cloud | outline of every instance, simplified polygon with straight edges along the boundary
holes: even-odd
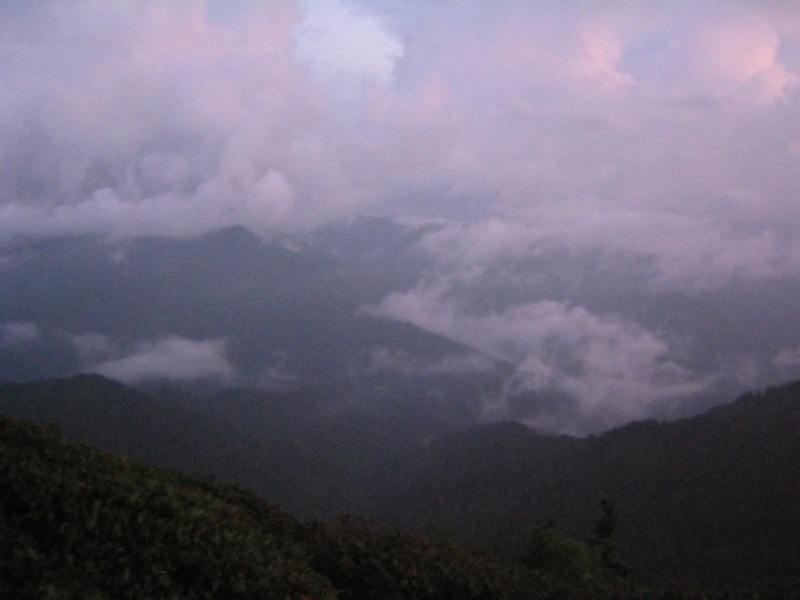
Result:
[[[744,379],[755,382],[767,363],[777,367],[792,362],[761,332],[751,353],[711,345],[731,342],[706,327],[707,341],[684,340],[694,321],[680,311],[709,305],[740,320],[759,311],[732,298],[760,298],[752,289],[787,289],[800,278],[800,179],[796,175],[800,144],[800,14],[791,3],[620,3],[356,1],[232,3],[86,0],[79,2],[0,3],[0,241],[69,233],[186,236],[240,223],[262,235],[301,234],[333,220],[365,211],[407,218],[435,218],[440,225],[419,242],[432,265],[415,289],[386,298],[382,310],[517,360],[521,384],[577,398],[582,410],[607,414],[610,421],[642,414],[640,395],[658,399],[699,389],[722,368],[698,355],[722,354],[733,365],[755,355]],[[777,311],[763,332],[792,331],[795,313]],[[135,355],[153,356],[155,341]],[[703,352],[678,346],[705,343]]]
[[[776,380],[797,380],[800,376],[800,347],[785,347],[772,357],[772,365],[777,368],[777,375]]]
[[[777,364],[783,366],[792,366],[790,367],[800,366],[800,348],[785,348],[775,356],[774,361]]]
[[[508,414],[509,400],[528,391],[557,390],[577,400],[577,409],[569,425],[561,424],[571,433],[586,433],[584,427],[605,428],[643,417],[661,402],[697,394],[713,383],[713,378],[700,376],[680,363],[667,342],[637,324],[618,315],[595,315],[583,307],[550,301],[519,305],[486,314],[477,314],[458,309],[456,301],[449,299],[442,288],[427,288],[389,295],[375,310],[378,314],[415,323],[429,330],[452,338],[490,355],[515,364],[515,372],[507,387],[506,394],[487,407],[488,415]]]
[[[722,289],[739,280],[766,280],[784,277],[796,277],[800,272],[800,240],[791,239],[775,231],[763,230],[751,232],[733,229],[725,224],[703,218],[692,218],[675,214],[648,214],[630,210],[598,209],[583,201],[538,207],[536,211],[518,214],[516,219],[492,218],[469,224],[451,223],[440,227],[423,237],[419,246],[438,263],[441,272],[465,282],[473,281],[494,270],[501,269],[509,262],[522,262],[528,259],[543,259],[561,250],[580,255],[592,255],[621,269],[626,268],[620,257],[637,257],[648,265],[647,270],[639,273],[642,283],[655,291],[674,290],[704,291]],[[537,276],[536,271],[530,271],[532,279]]]
[[[100,364],[113,361],[108,360],[112,357],[120,354],[120,350],[110,337],[97,333],[87,333],[83,334],[72,335],[71,340],[77,352],[79,358],[83,364]]]
[[[371,374],[390,373],[397,373],[413,375],[472,373],[491,370],[496,367],[496,362],[488,356],[475,352],[469,352],[459,356],[448,356],[432,362],[429,357],[422,357],[411,355],[404,351],[385,348],[376,348],[366,358],[366,372]]]
[[[220,340],[206,340],[198,341],[172,336],[153,342],[138,343],[131,355],[105,361],[81,370],[85,372],[97,373],[125,383],[137,383],[143,381],[157,379],[167,379],[188,380],[206,378],[229,380],[234,376],[234,370],[225,356],[225,343]],[[83,346],[89,345],[96,349],[96,339],[88,340],[82,337]]]
[[[0,323],[0,348],[14,348],[14,346],[31,344],[39,340],[40,333],[36,323],[13,321],[11,322]]]
[[[293,59],[294,29],[300,12],[289,1],[248,8],[247,13],[220,25],[207,16],[203,2],[86,3],[78,5],[51,4],[49,11],[4,11],[9,18],[0,49],[6,86],[0,90],[0,126],[4,140],[0,147],[0,191],[5,235],[104,230],[127,235],[170,232],[182,234],[206,231],[232,222],[245,223],[260,231],[290,229],[332,209],[316,203],[317,192],[306,172],[312,163],[323,169],[314,139],[322,134],[311,126],[319,123],[326,109],[324,96]],[[325,191],[332,191],[331,181],[325,181]],[[43,28],[33,38],[33,27]],[[70,23],[69,30],[58,23]]]
[[[785,98],[789,88],[797,83],[797,76],[780,63],[779,56],[780,37],[774,23],[770,23],[765,19],[750,15],[710,28],[702,34],[699,44],[701,55],[707,59],[698,65],[698,74],[722,93],[738,93],[757,103],[771,103]]]
[[[297,56],[309,62],[320,77],[355,80],[356,85],[367,79],[376,79],[386,84],[391,84],[395,62],[403,55],[403,44],[392,35],[375,15],[360,14],[353,5],[339,1],[317,1],[307,0],[304,4],[304,15],[296,30]]]
[[[239,222],[263,233],[300,231],[364,209],[455,218],[515,215],[519,211],[569,214],[583,202],[588,212],[624,224],[631,216],[662,227],[672,218],[719,223],[722,230],[749,226],[769,235],[798,223],[793,201],[800,189],[793,174],[800,134],[797,127],[800,26],[792,10],[736,3],[727,7],[619,7],[615,4],[557,6],[551,3],[416,3],[291,2],[241,3],[223,9],[189,0],[180,2],[38,3],[36,7],[4,4],[0,59],[0,204],[4,235],[103,230],[119,235],[158,233],[185,235]],[[359,80],[355,83],[320,81],[319,72]],[[340,98],[342,91],[352,84],[359,92]]]

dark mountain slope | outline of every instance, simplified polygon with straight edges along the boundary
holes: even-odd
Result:
[[[246,492],[213,484],[208,480],[152,468],[89,447],[63,443],[47,430],[0,416],[0,595],[4,598],[215,598],[336,597],[330,582],[310,566],[308,557],[298,546],[306,536],[302,526],[289,516]]]
[[[165,467],[215,476],[222,480],[258,491],[271,501],[279,504],[299,515],[306,516],[328,514],[340,509],[341,493],[338,488],[343,479],[336,466],[322,456],[312,455],[298,444],[286,439],[256,438],[240,428],[219,422],[206,415],[160,404],[150,396],[99,376],[81,375],[69,378],[30,383],[0,385],[0,413],[43,423],[56,423],[67,439],[91,444],[110,451]]]
[[[614,493],[627,512],[629,524],[619,541],[645,570],[664,576],[675,575],[695,580],[721,582],[797,582],[800,578],[800,547],[797,543],[800,521],[800,383],[794,383],[757,394],[749,394],[730,405],[720,406],[698,417],[667,424],[635,424],[596,439],[587,462],[587,471],[603,474],[604,481],[595,481]]]
[[[238,424],[224,424],[185,408],[161,406],[154,397],[92,375],[61,380],[0,386],[0,411],[45,422],[60,422],[67,436],[165,465],[206,473],[258,490],[300,515],[318,515],[340,507],[413,530],[431,524],[460,533],[467,542],[497,545],[509,558],[521,555],[525,533],[533,524],[552,517],[560,531],[578,539],[590,532],[601,497],[613,496],[623,519],[618,541],[621,558],[641,577],[654,582],[684,580],[716,586],[800,586],[800,547],[796,544],[800,523],[800,382],[750,395],[694,418],[669,423],[645,422],[632,424],[600,436],[583,439],[539,435],[518,424],[492,424],[445,435],[410,452],[375,441],[394,418],[397,428],[406,427],[399,415],[362,413],[358,423],[342,423],[341,438],[312,420],[301,427],[304,415],[324,413],[324,397],[272,396],[242,392],[230,407],[217,407],[220,417],[234,422],[231,411],[243,410]],[[366,456],[341,465],[360,452]],[[247,419],[253,420],[250,430],[241,424]]]
[[[146,466],[93,448],[62,442],[50,430],[0,416],[0,597],[17,599],[68,598],[120,599],[131,598],[223,598],[231,600],[261,599],[370,600],[384,598],[507,600],[529,598],[583,598],[590,588],[596,598],[612,597],[603,586],[551,581],[546,573],[503,566],[491,560],[342,517],[336,524],[315,523],[305,526],[253,494],[204,479]]]
[[[800,382],[743,397],[731,405],[718,407],[699,417],[668,423],[645,422],[632,424],[597,437],[580,439],[544,437],[517,425],[494,425],[447,436],[394,466],[395,476],[382,478],[368,513],[410,528],[433,522],[442,523],[475,542],[495,542],[512,551],[520,548],[524,531],[538,520],[553,517],[560,529],[572,535],[585,535],[600,497],[614,496],[624,520],[619,540],[621,554],[641,575],[656,581],[683,579],[717,585],[800,585],[800,546],[797,542],[800,520]]]
[[[421,377],[403,381],[387,377],[374,377],[375,386],[363,389],[353,386],[344,388],[306,389],[271,391],[247,389],[215,389],[210,387],[187,389],[174,386],[157,386],[152,388],[153,397],[168,405],[176,405],[192,411],[206,413],[218,420],[231,423],[258,438],[289,440],[315,453],[335,458],[339,464],[351,471],[360,471],[373,467],[382,468],[388,460],[448,431],[467,426],[480,412],[480,398],[488,381],[479,374],[471,376],[463,375],[450,378],[440,374],[430,378]],[[458,396],[460,401],[453,403],[449,401],[452,396]]]

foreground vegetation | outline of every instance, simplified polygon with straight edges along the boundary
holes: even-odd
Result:
[[[66,443],[57,436],[54,428],[0,418],[0,595],[4,598],[470,598],[518,598],[544,595],[546,582],[531,570],[506,567],[490,560],[341,517],[334,523],[317,522],[306,526],[248,492],[207,479],[150,467],[86,446]]]
[[[334,521],[303,524],[251,493],[204,478],[151,467],[83,445],[61,441],[56,429],[0,417],[0,598],[68,599],[179,598],[186,599],[219,598],[375,599],[380,598],[502,599],[523,598],[724,598],[692,591],[650,592],[634,587],[614,553],[612,538],[616,521],[613,504],[607,503],[586,543],[561,539],[548,522],[532,529],[525,555],[519,564],[503,564],[489,556],[464,552],[451,545],[424,540],[343,515]]]

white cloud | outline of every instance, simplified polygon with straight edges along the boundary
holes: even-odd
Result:
[[[83,364],[96,364],[106,362],[110,362],[109,358],[118,354],[119,350],[116,345],[108,336],[97,333],[88,333],[72,335],[72,342],[78,353],[80,359]]]
[[[601,210],[586,203],[577,201],[544,205],[517,215],[516,219],[493,218],[467,224],[452,223],[426,235],[419,246],[439,263],[441,272],[464,283],[469,283],[510,263],[523,261],[527,258],[541,258],[562,249],[579,255],[607,256],[612,263],[621,255],[646,259],[652,266],[648,281],[641,281],[655,290],[681,289],[695,291],[717,290],[740,280],[760,280],[797,276],[800,272],[800,241],[770,230],[738,231],[709,218],[696,218],[668,212],[652,214],[610,207]]]
[[[580,306],[571,306],[561,302],[547,301],[516,306],[487,314],[477,314],[459,310],[441,287],[391,294],[375,309],[378,314],[407,321],[459,341],[488,354],[515,364],[515,376],[509,383],[508,396],[528,390],[560,390],[578,399],[579,412],[573,415],[573,422],[565,426],[575,433],[588,423],[608,427],[643,417],[661,402],[697,394],[712,382],[712,378],[699,376],[674,357],[667,342],[635,323],[616,315],[597,315]],[[493,412],[507,410],[502,403],[486,407]]]
[[[800,187],[794,172],[800,136],[796,83],[800,69],[800,25],[794,12],[753,5],[700,9],[685,5],[618,8],[616,4],[447,3],[438,5],[383,2],[368,6],[341,1],[243,3],[223,11],[200,2],[45,3],[34,7],[3,5],[0,58],[0,198],[5,233],[108,229],[129,234],[197,231],[237,222],[265,231],[294,231],[367,208],[459,218],[548,211],[552,222],[563,209],[566,225],[576,208],[611,225],[633,217],[662,228],[673,218],[719,223],[722,231],[758,223],[766,236],[798,224],[794,202]],[[308,66],[309,61],[324,70],[358,78],[360,93],[343,107],[336,98],[337,86],[321,86]]]
[[[697,65],[698,75],[713,86],[712,90],[719,93],[736,94],[758,103],[771,103],[785,98],[791,86],[797,84],[797,76],[780,63],[778,54],[781,38],[778,31],[779,24],[770,22],[756,15],[749,15],[713,26],[703,32],[698,44],[701,58]]]
[[[307,0],[303,3],[304,11],[303,19],[296,28],[297,47],[296,56],[309,62],[322,78],[355,79],[358,84],[364,79],[374,78],[385,84],[391,84],[395,62],[403,55],[403,44],[392,35],[376,16],[359,13],[355,6],[342,0],[326,1]]]
[[[154,342],[146,342],[138,344],[130,355],[96,364],[83,370],[87,372],[97,373],[125,383],[136,383],[144,380],[161,379],[170,379],[187,380],[205,378],[228,380],[234,376],[234,369],[225,356],[225,342],[220,340],[192,340],[171,336]]]

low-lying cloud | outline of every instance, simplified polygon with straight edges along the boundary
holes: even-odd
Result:
[[[440,290],[426,289],[393,294],[383,300],[376,312],[389,317],[410,321],[427,329],[459,341],[499,359],[514,364],[514,374],[503,397],[487,408],[489,412],[508,417],[510,413],[506,404],[510,398],[529,391],[557,390],[577,400],[577,410],[569,427],[608,427],[645,416],[656,408],[658,403],[698,394],[714,380],[694,373],[675,356],[667,342],[635,323],[615,315],[595,315],[583,307],[551,301],[520,305],[487,314],[475,314],[462,310]],[[528,424],[550,428],[551,423],[533,420]],[[570,433],[586,433],[572,429]]]
[[[171,336],[154,342],[144,342],[137,344],[130,354],[95,364],[81,370],[85,372],[96,373],[129,384],[134,384],[152,380],[190,380],[206,378],[226,381],[231,379],[236,372],[225,356],[225,342],[220,340],[192,340]]]
[[[12,348],[15,346],[29,344],[37,341],[40,336],[39,330],[35,323],[27,322],[12,321],[10,322],[0,323],[0,348]]]
[[[598,210],[581,203],[568,207],[563,205],[539,208],[534,214],[518,215],[516,219],[489,219],[475,223],[446,225],[424,237],[419,246],[440,265],[440,272],[468,281],[510,262],[520,262],[527,258],[540,259],[559,251],[596,256],[613,268],[615,263],[624,268],[620,257],[635,257],[649,265],[643,283],[660,292],[677,289],[692,292],[702,292],[724,288],[738,280],[761,280],[800,275],[800,241],[774,231],[735,231],[718,222],[703,218],[694,219],[673,214],[644,214],[631,211]]]

